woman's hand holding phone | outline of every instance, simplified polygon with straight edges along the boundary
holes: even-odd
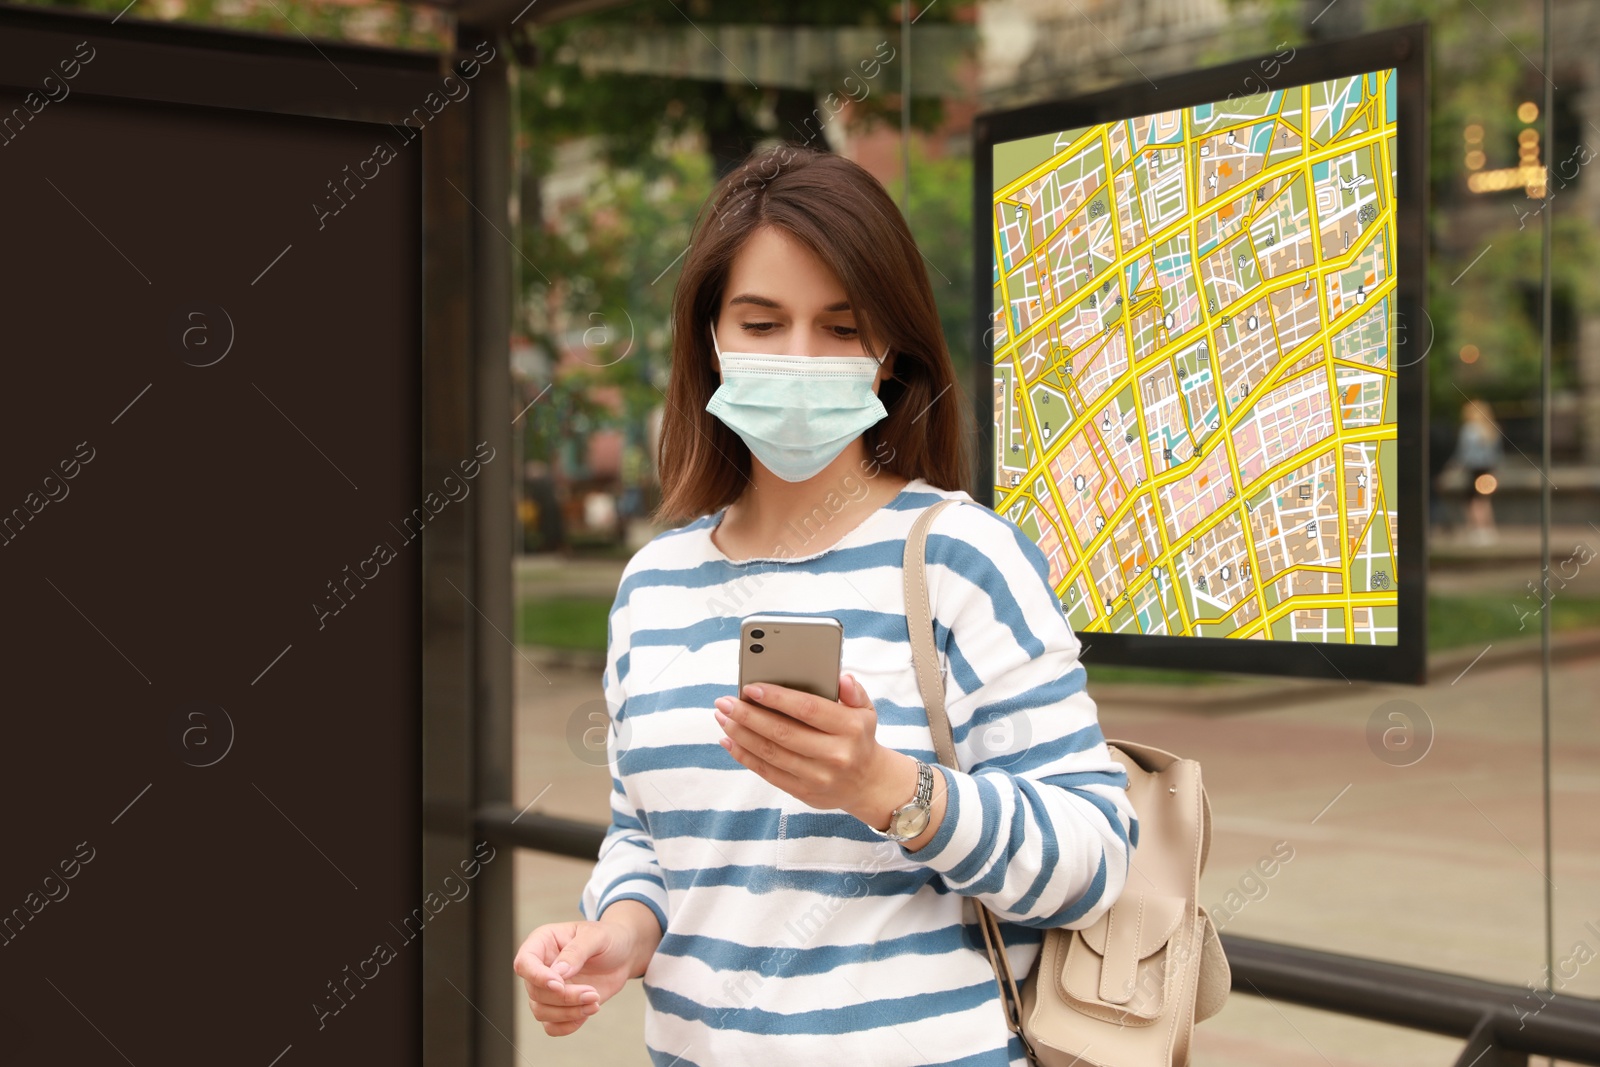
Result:
[[[715,701],[717,721],[729,736],[721,742],[733,758],[782,790],[819,810],[839,808],[878,827],[886,821],[893,806],[915,792],[915,762],[875,741],[876,714],[870,698],[852,674],[840,674],[839,702],[771,683],[746,684],[741,698],[723,697]],[[898,795],[903,790],[905,795],[891,801],[883,798]],[[903,775],[910,766],[909,786]]]

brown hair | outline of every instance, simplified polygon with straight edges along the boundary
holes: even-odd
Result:
[[[736,501],[748,484],[752,458],[742,438],[704,408],[719,385],[708,331],[720,308],[731,263],[750,235],[763,225],[777,226],[810,249],[839,276],[871,352],[893,349],[895,374],[878,386],[887,417],[863,432],[864,445],[882,468],[909,479],[919,477],[944,490],[963,489],[970,474],[970,440],[964,390],[958,388],[932,289],[917,246],[896,204],[877,180],[859,164],[826,151],[789,143],[754,153],[720,181],[696,219],[691,246],[674,293],[671,368],[659,448],[662,497],[656,520],[678,524]]]

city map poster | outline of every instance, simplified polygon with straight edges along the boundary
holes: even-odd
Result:
[[[1397,640],[1395,159],[1397,71],[1390,69],[993,145],[994,509],[1015,521],[1042,548],[1061,606],[1075,631],[1394,646]]]

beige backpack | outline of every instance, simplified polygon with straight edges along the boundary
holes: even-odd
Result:
[[[1123,741],[1107,741],[1110,755],[1128,771],[1127,793],[1138,817],[1138,836],[1125,889],[1110,909],[1088,929],[1047,929],[1036,966],[1018,988],[1002,946],[1000,920],[972,897],[996,975],[1008,1027],[1019,1035],[1035,1067],[1183,1067],[1188,1063],[1194,1023],[1219,1012],[1231,987],[1231,973],[1221,942],[1197,892],[1210,844],[1210,809],[1198,762],[1150,746]],[[936,513],[957,500],[944,500],[923,511],[906,539],[904,566],[907,620],[919,684],[940,762],[954,768],[956,763],[931,622],[925,565],[925,535]]]

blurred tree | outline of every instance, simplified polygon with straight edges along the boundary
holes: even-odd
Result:
[[[974,349],[972,191],[973,176],[971,155],[929,159],[919,139],[911,140],[911,189],[906,211],[908,223],[926,264],[945,336],[955,364],[958,388],[965,389],[973,382]]]
[[[143,4],[128,13],[130,19],[169,21],[253,31],[291,37],[373,44],[433,51],[449,48],[452,42],[450,21],[441,9],[389,0],[359,4],[334,2],[320,3],[304,0],[179,0],[162,6]],[[116,14],[130,7],[129,0],[13,0],[26,6],[56,7]]]
[[[804,88],[759,84],[761,71],[745,66],[742,78],[731,59],[729,79],[585,69],[584,51],[626,35],[636,38],[725,25],[819,30],[864,28],[880,30],[889,47],[899,49],[900,0],[672,0],[670,4],[648,3],[625,5],[549,24],[521,23],[518,30],[539,58],[523,75],[523,127],[532,135],[526,145],[529,175],[549,174],[558,146],[574,138],[597,138],[607,167],[639,169],[651,178],[661,162],[655,145],[691,133],[702,136],[720,178],[762,140],[778,136],[802,140],[820,100],[831,92],[844,96],[843,78],[853,73],[860,78],[859,63],[876,58],[874,53],[834,56],[834,68],[818,75],[818,84]],[[900,60],[897,52],[883,65],[872,89],[851,105],[851,122],[867,129],[881,121],[900,126]],[[917,28],[971,19],[967,12],[977,0],[948,0],[944,3],[911,5]],[[913,97],[910,118],[913,128],[932,131],[944,120],[943,101],[935,94]],[[812,143],[828,149],[824,135]]]
[[[868,90],[849,94],[852,134],[882,122],[900,128],[899,5],[888,0],[736,3],[726,0],[676,0],[676,5],[632,5],[545,25],[526,24],[518,29],[537,61],[517,71],[517,141],[520,171],[520,328],[556,371],[546,412],[527,429],[528,459],[552,459],[579,426],[621,428],[629,449],[642,447],[646,416],[664,400],[670,350],[670,300],[696,215],[718,180],[752,149],[769,140],[805,141],[814,131],[827,93],[846,94],[845,77],[863,78],[860,63],[877,58],[880,67]],[[585,69],[586,50],[659,31],[708,30],[719,23],[816,29],[879,28],[888,47],[839,57],[811,88],[751,85],[748,81]],[[970,369],[970,227],[951,223],[970,219],[970,161],[927,161],[913,153],[910,222],[926,257],[953,354]],[[932,95],[912,99],[911,123],[919,132],[934,129],[944,120],[942,101]],[[967,2],[912,9],[918,28],[959,18]],[[543,199],[574,175],[583,192],[550,206]],[[614,409],[596,401],[613,388],[620,403]],[[809,143],[828,150],[826,130]],[[744,64],[744,73],[760,81],[760,70]]]
[[[1505,0],[1341,0],[1346,10],[1340,34],[1427,20],[1432,37],[1429,154],[1429,255],[1428,308],[1432,329],[1429,369],[1431,417],[1455,424],[1463,399],[1458,387],[1496,403],[1522,403],[1538,393],[1542,326],[1540,302],[1542,233],[1538,210],[1552,210],[1552,296],[1558,329],[1574,315],[1600,314],[1600,281],[1591,267],[1600,248],[1593,221],[1564,208],[1555,183],[1547,200],[1529,198],[1522,189],[1481,194],[1467,190],[1462,131],[1473,122],[1483,126],[1483,143],[1491,148],[1487,168],[1514,166],[1519,103],[1543,98],[1543,77],[1527,57],[1541,54],[1537,9]],[[1265,11],[1253,41],[1231,38],[1233,54],[1273,50],[1280,41],[1298,45],[1327,36],[1318,14],[1328,6],[1303,0],[1227,0],[1232,9]],[[1572,358],[1553,359],[1552,388],[1557,391],[1577,385]],[[1577,145],[1543,145],[1540,161],[1552,171]],[[1408,325],[1408,344],[1428,344],[1427,324]],[[1464,365],[1457,355],[1469,343],[1482,353],[1475,365]],[[1570,355],[1571,338],[1556,337],[1552,346]],[[1502,203],[1503,216],[1482,210]]]
[[[520,234],[527,296],[522,329],[553,370],[550,393],[529,412],[526,458],[556,462],[559,445],[583,430],[622,428],[636,446],[648,411],[662,401],[670,348],[671,270],[686,249],[695,215],[712,186],[709,161],[703,152],[680,149],[662,151],[653,180],[632,169],[600,170],[598,181],[550,224],[530,218]],[[615,395],[615,408],[605,401]]]

